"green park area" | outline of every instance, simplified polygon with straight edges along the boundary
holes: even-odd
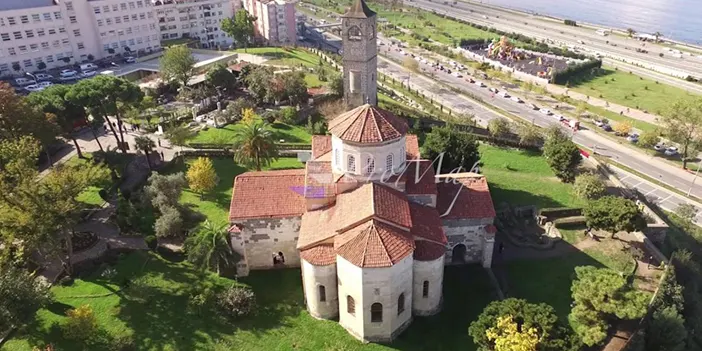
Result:
[[[188,142],[193,143],[227,145],[231,145],[234,140],[237,128],[240,128],[240,124],[229,124],[222,128],[211,128],[199,132]],[[270,123],[273,140],[280,143],[305,143],[309,144],[311,141],[311,135],[306,131],[304,127],[296,125],[291,125],[280,122]]]
[[[265,64],[280,66],[298,67],[302,65],[309,67],[316,67],[319,63],[319,58],[318,56],[303,49],[298,49],[287,47],[258,47],[260,48],[236,49],[235,52],[263,56],[269,59]]]

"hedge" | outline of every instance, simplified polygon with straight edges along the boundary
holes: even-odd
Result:
[[[555,72],[552,75],[550,82],[556,84],[564,85],[574,78],[579,76],[585,73],[589,73],[595,68],[599,69],[602,65],[602,61],[598,59],[596,60],[588,60],[574,65],[570,65],[565,69],[561,71]]]
[[[572,208],[562,207],[560,208],[544,208],[539,211],[539,214],[548,218],[557,218],[577,216],[582,216],[582,208]]]

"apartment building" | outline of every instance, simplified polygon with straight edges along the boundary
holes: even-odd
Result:
[[[146,53],[160,49],[160,35],[150,0],[0,0],[0,75],[17,74],[65,65],[69,63],[103,58],[118,54],[136,55],[140,53]]]
[[[266,41],[272,44],[290,44],[296,42],[296,28],[295,1],[291,0],[243,0],[244,7],[249,13],[257,18],[255,22],[255,33],[258,38]]]
[[[233,17],[235,13],[241,6],[240,0],[152,0],[157,17],[161,40],[184,38],[191,38],[199,41],[201,48],[223,48],[232,45],[233,40],[221,30],[221,23],[223,19]]]

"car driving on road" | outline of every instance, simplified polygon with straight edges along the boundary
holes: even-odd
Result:
[[[546,115],[553,115],[553,114],[550,109],[546,108],[542,108],[541,107],[540,112]]]

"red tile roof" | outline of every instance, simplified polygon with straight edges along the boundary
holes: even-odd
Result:
[[[338,255],[342,257],[358,267],[367,268],[390,267],[414,251],[414,242],[408,233],[391,226],[375,220],[371,220],[352,229],[336,238],[334,246]]]
[[[416,135],[409,134],[411,135],[406,135],[405,142],[406,140],[406,150],[407,160],[409,160],[420,159],[421,157],[418,143],[418,139]]]
[[[305,211],[305,202],[301,193],[305,180],[305,170],[301,169],[286,170],[243,173],[235,178],[230,207],[230,221],[252,218],[278,218],[302,215]]]
[[[494,218],[496,215],[486,179],[484,176],[473,173],[460,173],[456,174],[438,175],[439,181],[437,185],[438,192],[437,203],[437,209],[440,216],[444,219],[479,218]]]
[[[306,261],[313,265],[320,266],[330,265],[336,263],[336,254],[333,244],[322,244],[300,251],[300,257]]]
[[[313,135],[312,138],[312,160],[316,159],[325,154],[331,152],[332,148],[331,141],[331,135]]]
[[[416,240],[415,242],[414,259],[418,261],[432,261],[440,258],[445,255],[446,249],[445,245],[438,244],[430,241],[422,240]]]
[[[405,192],[410,195],[424,194],[431,195],[437,195],[437,188],[434,170],[431,164],[431,161],[426,160],[416,161],[408,161],[408,166],[404,173],[406,187]]]
[[[343,140],[360,143],[378,143],[387,141],[397,139],[405,135],[409,129],[406,121],[387,111],[381,109],[376,106],[365,104],[340,115],[329,122],[329,130],[331,134],[338,137]]]
[[[319,87],[317,88],[308,88],[307,91],[308,95],[313,96],[324,95],[329,93],[329,91],[327,87]]]
[[[336,187],[334,174],[331,171],[331,162],[325,161],[309,161],[306,163],[305,174],[305,181],[304,194],[305,198],[328,198],[336,196]]]
[[[444,232],[442,223],[438,213],[435,208],[429,207],[414,203],[410,203],[410,209],[413,226],[410,231],[412,235],[439,243],[443,244],[447,244],[447,238]]]

